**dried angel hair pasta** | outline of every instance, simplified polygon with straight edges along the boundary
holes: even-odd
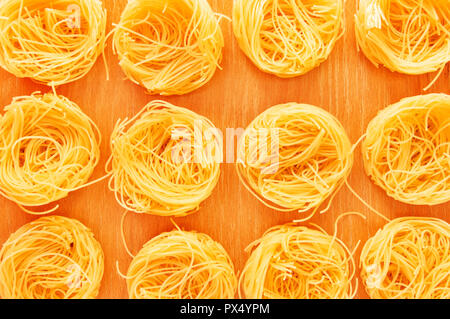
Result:
[[[237,286],[237,280],[232,261],[223,247],[205,234],[178,230],[161,234],[148,241],[135,257],[130,265],[126,276],[129,295],[130,299],[230,299],[235,297]]]
[[[324,110],[314,106],[294,103],[273,106],[261,114],[250,124],[244,133],[238,146],[238,161],[236,166],[239,177],[244,186],[258,199],[267,206],[280,211],[294,211],[305,212],[314,208],[313,214],[326,199],[331,197],[330,201],[343,184],[350,172],[353,164],[353,157],[352,146],[343,127],[335,117]]]
[[[444,221],[436,218],[405,217],[392,220],[368,240],[363,249],[360,257],[361,277],[370,297],[376,299],[450,299],[450,225]]]
[[[118,121],[111,136],[111,148],[112,154],[107,164],[106,170],[110,176],[109,188],[114,192],[120,205],[126,209],[138,213],[146,213],[163,216],[184,216],[198,210],[202,202],[210,196],[218,181],[220,174],[220,160],[222,156],[222,147],[214,132],[215,128],[211,121],[185,108],[175,106],[163,101],[152,101],[137,114],[134,118]]]
[[[435,79],[428,87],[430,87],[439,76],[450,59],[450,6],[448,0],[360,0],[355,22],[356,35],[359,47],[373,64],[377,66],[381,64],[393,71],[409,74],[422,74],[440,70]]]
[[[20,78],[30,78],[37,82],[51,86],[57,86],[78,80],[87,74],[103,51],[105,46],[106,30],[106,12],[100,0],[0,0],[0,65],[9,72]]]
[[[430,94],[406,98],[382,110],[369,124],[362,146],[362,151],[366,172],[375,183],[386,191],[388,195],[402,202],[417,205],[435,205],[450,201],[450,96],[445,94]]]
[[[5,113],[0,118],[0,194],[16,203],[25,211],[32,214],[45,214],[56,210],[58,205],[51,209],[40,212],[31,211],[28,208],[46,205],[66,197],[68,193],[88,186],[98,181],[87,182],[99,161],[100,153],[99,146],[101,139],[101,135],[96,125],[75,103],[60,95],[56,95],[52,93],[42,94],[38,92],[29,96],[15,97],[11,104],[5,107]]]
[[[115,27],[113,42],[113,48],[120,60],[120,66],[130,80],[146,88],[149,94],[174,95],[180,95],[188,93],[197,89],[209,82],[216,70],[220,65],[224,43],[223,35],[217,17],[206,0],[130,0],[123,12],[120,21]]]
[[[41,218],[23,226],[13,233],[3,245],[0,251],[0,297],[4,299],[86,299],[95,298],[98,294],[104,270],[104,258],[102,248],[89,229],[77,220],[59,216],[52,216]]]
[[[254,299],[348,299],[355,297],[356,291],[352,283],[355,273],[355,264],[352,253],[336,235],[331,236],[321,229],[314,229],[293,224],[272,227],[259,239],[250,245],[247,250],[252,251],[240,277],[240,292],[245,298]]]
[[[233,27],[234,33],[242,50],[260,70],[285,78],[298,76],[306,73],[318,66],[327,59],[334,47],[336,42],[342,35],[344,31],[344,13],[342,0],[235,0],[233,10]]]

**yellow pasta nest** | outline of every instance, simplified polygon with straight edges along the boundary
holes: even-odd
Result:
[[[246,299],[337,299],[352,298],[356,292],[353,287],[352,282],[355,272],[355,263],[352,255],[344,243],[334,236],[329,235],[321,230],[316,230],[301,226],[288,224],[271,228],[261,238],[250,245],[248,249],[252,249],[252,253],[245,266],[240,278],[240,287]]]
[[[85,187],[100,157],[99,145],[101,137],[97,127],[91,120],[77,105],[66,98],[51,93],[43,95],[36,93],[32,95],[14,98],[11,104],[4,109],[5,113],[0,118],[0,194],[13,201],[28,213],[43,214],[56,210],[58,206],[52,209],[38,213],[29,210],[24,207],[36,207],[52,203],[67,196],[69,192]]]
[[[361,269],[361,276],[370,297],[376,299],[450,299],[450,225],[443,220],[431,218],[407,217],[393,220],[383,227],[365,244],[360,257]]]
[[[450,201],[450,96],[445,94],[430,94],[406,98],[382,111],[370,122],[362,146],[363,156],[366,172],[375,183],[386,191],[389,196],[404,203],[419,205],[434,205]]]
[[[130,299],[227,299],[234,298],[237,290],[237,280],[232,262],[222,245],[216,242],[206,234],[177,230],[170,232],[163,233],[147,242],[141,250],[135,257],[130,265],[126,277]]]
[[[174,95],[185,94],[197,89],[209,82],[221,62],[224,43],[223,35],[217,18],[206,0],[131,0],[127,5],[121,16],[120,22],[116,25],[113,39],[114,51],[118,54],[120,61],[120,66],[130,80],[146,88],[149,94]]]
[[[0,252],[0,297],[4,299],[82,299],[95,298],[98,294],[104,270],[104,260],[102,248],[90,230],[77,220],[58,216],[41,218],[23,226],[10,236],[3,246]]]
[[[356,15],[356,35],[359,46],[370,61],[377,66],[381,64],[393,71],[409,74],[422,74],[443,69],[446,63],[450,61],[450,8],[448,0],[360,0],[359,9]]]
[[[30,78],[37,82],[51,86],[57,86],[78,80],[87,74],[103,51],[105,44],[106,20],[106,12],[102,7],[102,3],[98,0],[9,0],[0,2],[0,65],[9,72],[20,78]]]
[[[343,0],[338,0],[235,0],[233,10],[233,25],[234,33],[242,50],[260,70],[285,78],[298,76],[306,73],[318,66],[327,59],[344,30],[344,21]]]
[[[163,101],[153,101],[133,118],[118,122],[111,136],[111,157],[107,164],[107,171],[111,176],[109,186],[111,190],[115,192],[117,200],[121,206],[130,211],[165,216],[183,216],[197,211],[202,201],[209,197],[216,185],[220,175],[220,159],[222,155],[221,143],[213,134],[215,127],[208,119],[184,108],[175,106]],[[209,131],[212,137],[206,136]]]
[[[263,203],[269,207],[281,211],[294,211],[305,212],[312,208],[316,210],[325,200],[336,193],[343,184],[350,173],[353,163],[352,146],[342,126],[336,118],[324,110],[314,106],[294,103],[289,103],[272,107],[257,117],[248,127],[242,137],[238,147],[238,156],[237,171],[241,181],[247,189]]]

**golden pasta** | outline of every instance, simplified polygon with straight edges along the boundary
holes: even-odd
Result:
[[[115,192],[117,200],[121,206],[130,211],[165,216],[183,216],[197,211],[201,203],[210,196],[218,181],[220,174],[220,160],[222,156],[222,147],[219,139],[215,138],[214,132],[215,128],[211,121],[187,109],[175,106],[163,101],[153,101],[144,108],[133,119],[126,119],[117,123],[111,137],[111,157],[107,164],[107,172],[111,175],[109,186],[111,190]]]
[[[386,191],[388,195],[395,199],[405,203],[417,205],[435,205],[450,201],[450,96],[445,94],[430,94],[406,98],[395,104],[381,111],[369,124],[362,146],[362,151],[366,172],[375,183]]]
[[[146,88],[149,94],[174,95],[179,95],[188,93],[197,89],[209,82],[216,70],[220,65],[224,43],[223,35],[217,17],[206,0],[134,0],[128,2],[119,22],[115,27],[113,42],[113,47],[120,60],[120,66],[130,80]]]
[[[450,8],[448,0],[359,0],[359,7],[356,17],[356,34],[359,47],[370,61],[377,67],[380,63],[392,71],[409,74],[421,74],[442,70],[450,59]]]
[[[237,280],[232,262],[223,247],[212,239],[207,234],[177,230],[170,232],[163,233],[147,242],[131,263],[126,277],[129,295],[130,299],[227,299],[234,298],[237,290]]]
[[[342,126],[336,118],[324,110],[314,106],[294,103],[273,106],[261,114],[249,125],[242,137],[238,147],[238,162],[236,168],[241,181],[247,189],[263,203],[269,207],[281,211],[293,211],[306,212],[314,207],[314,213],[321,204],[328,198],[333,197],[343,184],[350,172],[353,164],[353,157],[352,146]]]
[[[317,67],[327,59],[334,47],[337,40],[342,36],[344,29],[343,0],[299,0],[295,1],[285,0],[235,0],[233,10],[233,31],[242,50],[260,70],[280,77],[287,78],[302,75]]]
[[[34,214],[43,214],[55,211],[58,207],[40,212],[35,212],[27,209],[50,204],[67,196],[71,192],[89,185],[88,181],[98,163],[100,155],[99,147],[101,136],[97,127],[87,115],[73,102],[62,96],[51,93],[45,94],[36,93],[30,96],[17,97],[4,109],[5,113],[0,118],[0,194],[18,204],[26,212]]]
[[[51,216],[41,218],[21,227],[4,243],[0,252],[0,297],[6,299],[88,299],[95,298],[98,294],[104,270],[104,260],[102,248],[91,231],[77,220],[59,216]]]
[[[360,259],[361,269],[361,276],[367,292],[371,298],[378,299],[450,299],[450,225],[442,220],[434,218],[405,217],[392,220],[367,241],[362,251]]]
[[[106,11],[99,0],[9,0],[0,2],[0,65],[9,72],[20,78],[30,78],[37,82],[51,86],[57,86],[78,80],[87,74],[103,51],[105,46],[106,20]]]
[[[250,299],[342,299],[353,298],[357,288],[353,288],[352,281],[355,274],[355,264],[352,254],[345,245],[337,238],[322,231],[292,224],[272,227],[261,238],[250,245],[248,249],[252,251],[250,256],[241,274],[240,281],[241,294]]]

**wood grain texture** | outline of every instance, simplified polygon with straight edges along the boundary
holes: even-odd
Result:
[[[232,34],[231,22],[223,20],[222,25],[226,41],[222,71],[218,71],[210,83],[193,93],[184,96],[163,98],[171,103],[188,108],[208,117],[220,129],[245,127],[261,112],[276,104],[295,101],[320,106],[335,115],[344,125],[352,141],[356,142],[363,133],[369,121],[383,108],[405,97],[423,93],[423,89],[435,75],[409,76],[393,73],[383,67],[376,69],[356,48],[353,19],[356,8],[356,0],[347,0],[346,5],[346,33],[336,46],[329,59],[318,68],[303,76],[293,79],[282,79],[260,72],[241,52]],[[244,251],[245,247],[264,233],[269,227],[299,218],[298,213],[279,213],[263,206],[240,184],[233,164],[224,164],[220,181],[212,196],[203,204],[199,212],[188,217],[176,219],[176,223],[186,230],[195,230],[206,233],[223,244],[231,256],[238,271],[242,268],[248,256]],[[112,78],[106,82],[106,72],[100,58],[92,71],[82,80],[58,88],[57,92],[76,102],[98,125],[103,135],[101,164],[97,167],[94,178],[104,175],[104,165],[110,153],[108,144],[109,136],[117,119],[134,115],[151,100],[161,98],[147,95],[143,89],[126,80],[111,49],[109,40],[106,56]],[[127,298],[126,282],[116,272],[116,260],[124,273],[131,262],[122,244],[120,232],[120,220],[124,211],[116,202],[105,181],[90,187],[70,194],[68,198],[61,200],[58,214],[78,219],[93,230],[103,247],[106,259],[106,269],[99,298]],[[363,244],[385,221],[370,213],[347,189],[342,189],[336,197],[329,211],[310,220],[332,233],[336,217],[345,212],[359,211],[368,215],[367,221],[355,216],[346,217],[339,223],[338,236],[352,249],[360,240]],[[392,200],[365,175],[359,150],[355,157],[355,163],[349,182],[371,204],[390,218],[410,215],[439,217],[450,223],[450,203],[433,207],[410,206]],[[147,240],[160,233],[174,229],[170,219],[144,215],[129,214],[125,221],[126,239],[132,252],[136,253]],[[14,96],[27,95],[35,91],[48,92],[48,88],[26,79],[18,79],[4,71],[0,71],[0,106],[8,105]],[[0,243],[4,242],[10,234],[22,225],[38,218],[24,213],[14,204],[0,197]],[[118,21],[127,0],[103,0],[108,12],[108,25]],[[429,91],[450,94],[449,69],[448,64],[441,77]],[[232,0],[209,0],[215,11],[231,16]],[[360,284],[358,298],[367,298],[364,288]],[[355,257],[359,259],[359,249]]]

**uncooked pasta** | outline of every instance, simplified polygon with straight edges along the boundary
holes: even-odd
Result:
[[[148,241],[135,257],[130,265],[126,276],[129,295],[130,299],[227,299],[234,298],[237,290],[237,280],[232,261],[223,247],[205,234],[194,232],[175,230],[175,231],[163,233]]]
[[[0,194],[13,201],[28,213],[37,214],[44,214],[56,210],[59,206],[38,212],[34,211],[37,207],[49,204],[65,197],[71,192],[89,185],[88,181],[99,160],[100,154],[99,145],[101,137],[97,127],[92,121],[75,103],[60,95],[36,93],[30,96],[17,97],[4,109],[5,113],[0,118]]]
[[[344,13],[342,0],[235,0],[233,10],[233,30],[241,49],[260,70],[285,78],[293,77],[305,74],[325,61],[333,49],[337,40],[342,36],[344,29]]]
[[[185,94],[197,89],[209,82],[216,70],[220,65],[224,43],[223,35],[217,17],[206,0],[130,0],[123,12],[120,21],[115,27],[113,42],[113,47],[120,60],[120,66],[129,79],[139,85],[145,87],[150,94],[173,95]]]
[[[240,277],[240,292],[245,298],[254,299],[351,299],[355,294],[357,289],[353,287],[352,281],[355,274],[355,265],[353,256],[344,243],[334,236],[329,235],[321,229],[317,230],[293,224],[272,227],[261,238],[250,245],[247,249],[252,251]]]
[[[240,179],[246,188],[264,204],[279,211],[294,211],[305,212],[314,208],[313,214],[327,198],[333,197],[343,184],[349,174],[353,164],[352,146],[343,127],[336,118],[324,110],[314,106],[294,103],[287,103],[270,108],[257,117],[248,127],[242,137],[238,147],[238,154],[237,171]]]
[[[360,259],[361,267],[361,276],[367,292],[371,298],[378,299],[450,299],[450,225],[444,221],[436,218],[405,217],[392,220],[367,241],[362,251]]]
[[[23,226],[13,233],[3,245],[0,251],[0,297],[4,299],[88,299],[95,298],[98,294],[104,270],[104,260],[102,248],[89,229],[77,220],[59,216],[41,218]]]
[[[371,62],[377,66],[381,64],[393,71],[409,74],[422,74],[442,70],[450,59],[450,6],[448,0],[360,0],[359,7],[356,17],[356,34],[359,47]]]
[[[152,101],[133,118],[117,122],[111,137],[111,148],[112,154],[107,164],[107,170],[111,177],[109,187],[115,194],[117,200],[121,206],[130,211],[165,216],[183,216],[197,211],[201,203],[210,196],[218,181],[220,174],[220,166],[222,155],[222,143],[214,132],[215,128],[211,121],[185,108],[178,107],[163,101]]]
[[[369,124],[362,146],[362,151],[366,172],[375,183],[386,191],[389,196],[405,203],[417,205],[435,205],[450,201],[450,96],[445,94],[430,94],[406,98],[381,111]]]
[[[0,65],[9,72],[20,78],[30,78],[37,82],[51,86],[57,86],[78,80],[87,74],[103,51],[105,44],[106,22],[106,12],[100,0],[3,0],[0,3]]]

